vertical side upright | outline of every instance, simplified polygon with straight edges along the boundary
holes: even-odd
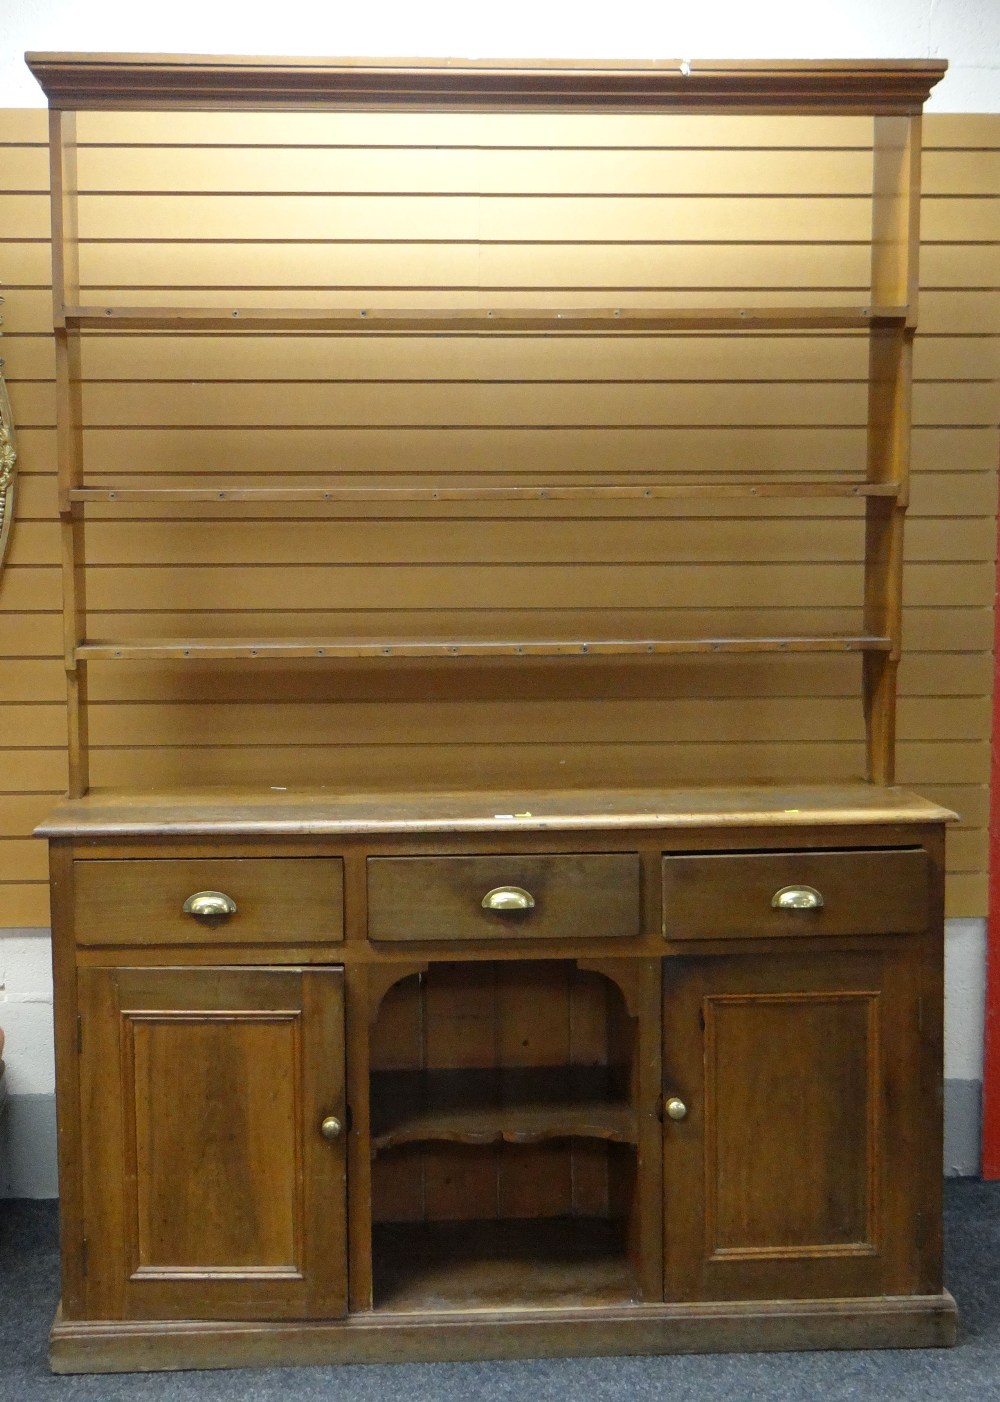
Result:
[[[991,759],[989,838],[989,878],[987,924],[988,937],[985,998],[981,1173],[984,1179],[994,1181],[1000,1179],[1000,684],[994,677]],[[1000,607],[994,606],[994,667],[1000,666]],[[1000,523],[998,523],[998,548],[996,572],[996,595],[1000,598]]]
[[[58,495],[61,530],[61,562],[63,582],[63,635],[67,690],[69,797],[79,797],[89,786],[89,772],[86,662],[77,659],[77,648],[86,633],[85,546],[83,506],[69,500],[70,489],[82,485],[83,469],[80,347],[79,332],[66,326],[65,306],[79,303],[79,250],[77,220],[77,152],[76,113],[53,110],[49,116],[53,316],[55,346]]]
[[[866,653],[862,662],[868,781],[885,785],[894,781],[897,675],[901,644],[904,517],[909,498],[912,350],[917,311],[920,177],[920,115],[874,117],[873,164],[871,297],[873,305],[906,306],[905,321],[874,322],[870,331],[867,480],[898,485],[895,497],[869,497],[866,504],[864,616],[866,632],[890,638],[889,651]]]

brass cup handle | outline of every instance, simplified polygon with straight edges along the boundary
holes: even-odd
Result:
[[[779,889],[773,896],[771,902],[772,908],[783,910],[815,910],[824,906],[824,899],[821,893],[814,887],[807,885],[790,885]]]
[[[236,913],[237,909],[236,903],[227,894],[217,891],[202,891],[193,894],[187,898],[182,907],[184,913],[189,914],[199,919],[224,919]]]
[[[668,1118],[675,1121],[680,1121],[686,1118],[688,1112],[686,1104],[678,1096],[671,1096],[664,1103],[664,1109]]]
[[[343,1127],[341,1120],[337,1116],[329,1115],[322,1120],[320,1127],[320,1133],[326,1140],[331,1141],[337,1139],[341,1135]]]
[[[522,912],[534,908],[535,900],[531,893],[521,887],[513,886],[499,886],[486,893],[481,903],[483,909],[501,913]]]

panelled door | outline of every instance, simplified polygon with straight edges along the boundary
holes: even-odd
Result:
[[[86,1302],[91,1318],[335,1318],[346,1309],[346,1208],[343,973],[340,968],[89,968],[79,971]]]
[[[664,1059],[665,1291],[667,1300],[773,1299],[917,1293],[940,1289],[940,1240],[930,1227],[942,1172],[933,1076],[933,1029],[923,1030],[918,959],[905,936],[870,953],[766,954],[664,961]]]

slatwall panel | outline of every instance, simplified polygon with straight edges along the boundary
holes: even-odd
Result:
[[[391,115],[91,115],[80,119],[84,302],[217,305],[223,286],[239,305],[457,306],[863,304],[867,299],[871,161],[864,119]],[[866,342],[855,334],[813,333],[652,337],[195,335],[87,336],[84,350],[87,481],[164,485],[362,482],[540,483],[701,476],[863,476]],[[166,526],[144,506],[90,512],[91,636],[370,634],[508,637],[801,633],[859,628],[862,520],[856,503],[747,503],[568,504],[315,508],[179,508]],[[757,656],[653,661],[498,664],[91,664],[95,784],[135,785],[198,781],[371,786],[681,782],[854,776],[863,770],[858,658]],[[950,913],[983,913],[1000,337],[1000,116],[925,119],[923,250],[898,778],[962,813],[951,838]],[[0,277],[7,285],[2,347],[23,460],[19,518],[0,595],[0,686],[4,772],[0,802],[0,925],[46,923],[43,850],[26,835],[66,784],[57,550],[44,113],[6,112],[0,121]]]

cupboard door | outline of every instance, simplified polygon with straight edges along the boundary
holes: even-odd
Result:
[[[929,1061],[921,1040],[933,1038],[931,1009],[921,1006],[917,962],[900,949],[893,953],[740,956],[666,961],[664,993],[664,1086],[665,1278],[667,1300],[828,1297],[909,1293],[940,1286],[937,1244],[921,1233],[920,1223],[934,1221],[934,1204],[926,1201],[941,1173],[940,1144],[932,1127],[939,1108],[920,1099]]]
[[[86,1314],[92,1318],[234,1318],[329,1317],[344,1314],[346,1295],[346,1186],[344,1132],[327,1139],[320,1127],[328,1116],[344,1122],[343,978],[341,969],[94,968],[80,970],[82,1154],[86,1248]]]

